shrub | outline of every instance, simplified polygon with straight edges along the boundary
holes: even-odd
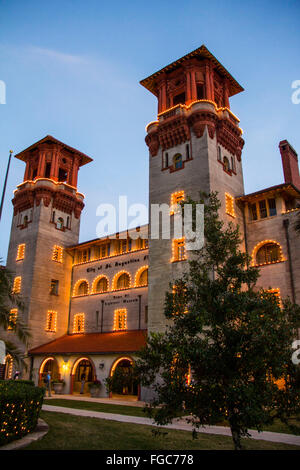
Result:
[[[32,380],[18,379],[17,380],[17,381],[12,380],[14,379],[11,379],[7,380],[0,380],[0,384],[2,383],[6,383],[10,382],[8,383],[14,382],[12,383],[18,382],[20,384],[25,384],[34,386],[34,382]]]
[[[39,388],[19,380],[14,381],[10,380],[8,381],[0,381],[0,446],[14,440],[22,437],[35,429],[43,401],[44,389]]]

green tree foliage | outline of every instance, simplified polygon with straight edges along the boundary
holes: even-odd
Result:
[[[296,366],[291,362],[292,345],[300,319],[300,307],[292,304],[287,298],[280,306],[274,294],[255,288],[260,270],[250,265],[250,257],[243,251],[239,228],[230,223],[226,225],[219,219],[218,212],[221,204],[214,193],[206,197],[202,193],[200,203],[204,203],[204,224],[205,246],[197,252],[193,252],[188,271],[181,279],[177,279],[166,294],[164,314],[168,322],[164,333],[152,333],[137,363],[137,372],[143,385],[152,388],[155,397],[147,410],[158,424],[167,424],[180,413],[189,414],[194,430],[203,425],[213,425],[226,420],[230,425],[235,449],[241,449],[241,437],[249,435],[249,428],[261,431],[264,425],[271,424],[276,417],[287,423],[290,416],[299,411],[300,395],[296,385]],[[285,380],[285,387],[280,389],[276,383],[280,378]],[[196,205],[193,200],[184,201]]]

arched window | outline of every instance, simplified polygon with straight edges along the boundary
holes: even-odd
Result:
[[[78,284],[75,285],[75,295],[79,296],[88,295],[89,286],[87,281],[83,280],[84,281],[79,281]]]
[[[138,270],[136,281],[136,286],[144,286],[148,285],[148,268],[143,268],[145,269],[141,269],[140,272]]]
[[[108,281],[106,277],[101,277],[96,283],[95,289],[95,293],[100,293],[108,291]]]
[[[128,273],[122,273],[117,279],[117,280],[115,288],[118,289],[125,289],[130,287],[130,277]]]
[[[174,169],[179,169],[183,167],[182,156],[181,154],[177,154],[173,157],[173,161]]]
[[[230,164],[228,159],[225,155],[223,160],[224,168],[226,171],[230,171]]]
[[[280,245],[276,243],[270,242],[271,243],[266,243],[261,246],[256,253],[256,264],[259,265],[274,263],[282,260],[282,256],[281,249]]]
[[[62,230],[64,227],[64,219],[61,217],[60,216],[57,220],[56,224],[56,228],[60,230]]]

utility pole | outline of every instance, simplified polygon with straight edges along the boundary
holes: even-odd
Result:
[[[5,194],[6,190],[8,176],[11,160],[11,159],[13,152],[11,149],[9,152],[9,155],[7,167],[5,178],[4,185],[2,193],[0,208],[0,221],[1,219],[2,211],[4,203]]]

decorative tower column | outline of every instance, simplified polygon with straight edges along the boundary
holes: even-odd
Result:
[[[170,205],[180,198],[189,196],[197,201],[200,190],[207,192],[218,191],[222,206],[220,215],[227,222],[231,220],[243,227],[242,216],[234,201],[235,197],[244,194],[241,154],[244,142],[238,119],[229,109],[229,97],[244,90],[205,46],[201,47],[141,81],[142,85],[156,96],[161,97],[161,77],[164,77],[167,93],[166,100],[170,108],[159,107],[160,113],[156,120],[151,122],[147,128],[146,142],[149,148],[149,205],[166,203]],[[149,282],[148,321],[149,331],[162,331],[167,323],[164,314],[165,291],[169,290],[169,285],[185,271],[190,254],[185,249],[185,239],[175,240],[171,230],[171,239],[151,239],[151,226],[152,222],[150,217],[149,250]]]
[[[48,342],[67,332],[72,265],[72,258],[68,251],[68,247],[78,243],[81,212],[84,206],[84,196],[77,191],[77,174],[80,167],[92,161],[88,156],[50,136],[45,137],[15,156],[26,163],[24,179],[14,192],[13,204],[14,211],[7,262],[7,266],[14,276],[19,278],[20,294],[24,302],[24,311],[18,313],[29,327],[31,334],[29,348]],[[14,333],[7,332],[8,336]]]

